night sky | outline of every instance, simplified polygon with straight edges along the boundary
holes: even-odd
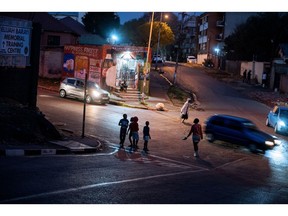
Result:
[[[142,12],[117,12],[120,18],[120,23],[123,24],[128,21],[136,18],[136,19],[141,17],[144,13]]]

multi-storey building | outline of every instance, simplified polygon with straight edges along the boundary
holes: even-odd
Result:
[[[211,59],[214,64],[216,67],[220,67],[220,62],[221,48],[224,38],[225,15],[225,13],[221,12],[211,12],[207,13],[204,13],[200,15],[199,20],[198,27],[199,25],[198,46],[197,64],[201,64],[203,63],[205,59]]]
[[[201,65],[204,61],[204,59],[210,59],[214,63],[215,67],[219,67],[223,69],[225,63],[224,58],[225,60],[225,54],[223,49],[224,47],[224,39],[234,32],[237,25],[244,23],[250,16],[258,14],[255,12],[208,12],[200,15],[198,24],[199,28],[198,43],[198,48],[197,63]]]
[[[186,59],[188,55],[189,56],[197,56],[198,49],[197,42],[197,32],[198,34],[197,27],[197,16],[195,15],[187,15],[186,18],[183,23],[183,36],[184,34],[183,40],[181,46],[183,58]]]

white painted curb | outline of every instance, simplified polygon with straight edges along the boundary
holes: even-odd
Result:
[[[25,155],[25,151],[22,149],[8,149],[10,150],[6,150],[6,156],[24,156]]]

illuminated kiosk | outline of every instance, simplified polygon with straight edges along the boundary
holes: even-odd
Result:
[[[149,95],[149,85],[150,63],[145,71],[145,65],[147,58],[147,47],[125,46],[103,45],[105,57],[103,65],[102,76],[103,80],[109,80],[109,82],[114,82],[114,86],[116,89],[120,89],[120,85],[125,82],[128,88],[138,90],[145,93],[147,95]],[[113,65],[115,76],[110,76],[109,70],[111,70]],[[151,63],[151,54],[148,59]],[[145,86],[144,88],[144,80],[146,80]]]
[[[150,63],[146,66],[145,64],[147,60],[147,52],[148,48],[144,47],[108,45],[99,46],[77,45],[66,45],[64,48],[63,69],[62,74],[62,78],[69,77],[76,77],[84,79],[86,73],[89,80],[95,82],[105,89],[120,89],[121,83],[125,82],[129,90],[130,89],[134,89],[149,95],[149,85]],[[151,62],[151,55],[150,53],[148,61]]]

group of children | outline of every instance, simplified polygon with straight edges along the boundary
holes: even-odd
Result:
[[[118,125],[120,126],[120,148],[124,148],[124,144],[127,133],[129,136],[130,146],[132,150],[136,150],[140,147],[138,147],[139,136],[139,132],[138,117],[136,116],[130,118],[130,124],[127,118],[127,114],[123,114],[123,118],[119,121]],[[144,146],[143,150],[147,153],[149,151],[148,148],[148,142],[151,138],[150,134],[149,121],[147,121],[146,120],[145,125],[143,128],[143,134]]]

